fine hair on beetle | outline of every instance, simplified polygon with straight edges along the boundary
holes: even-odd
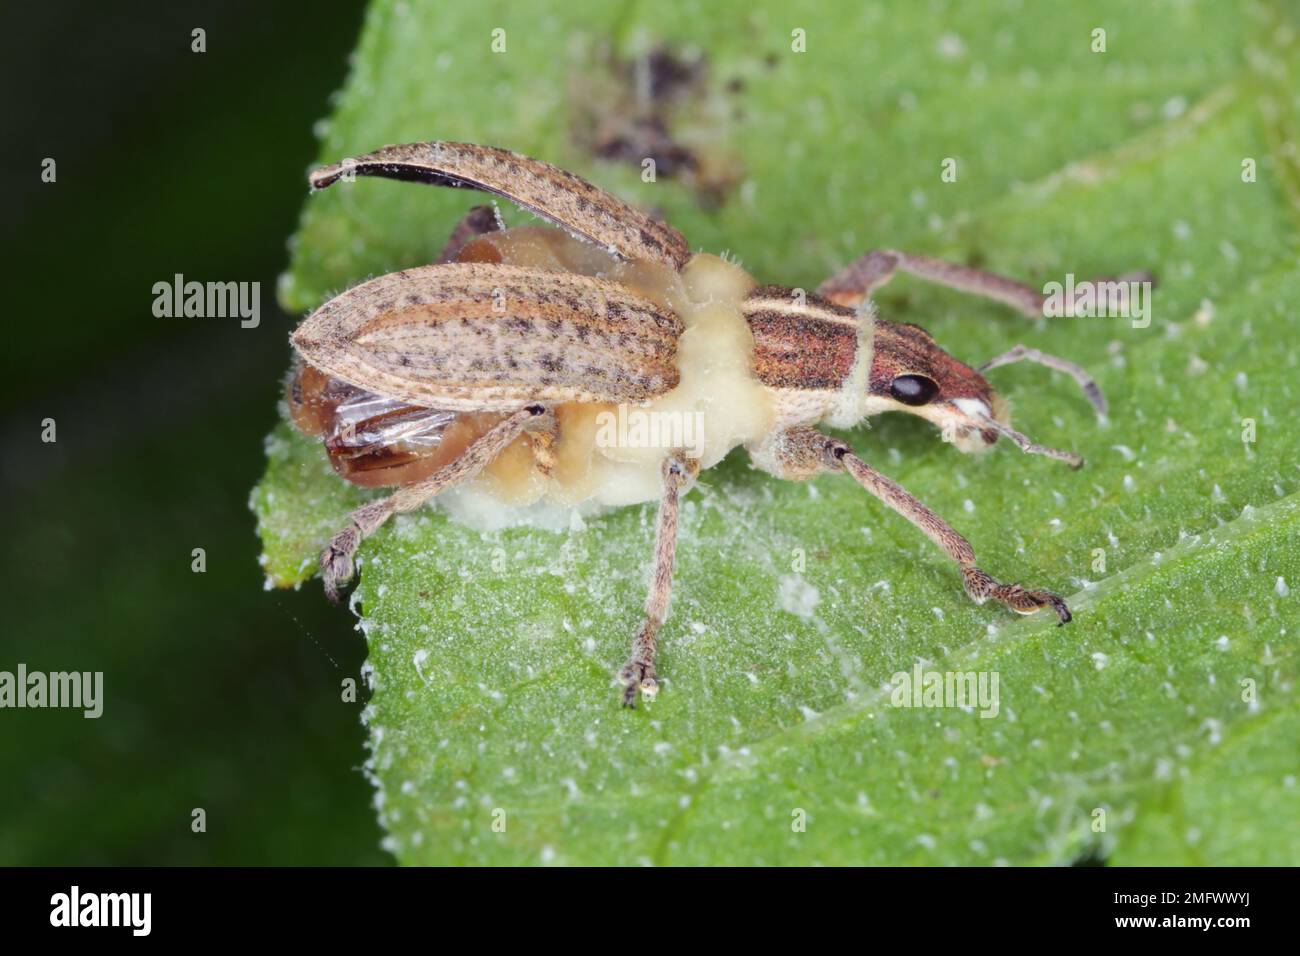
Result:
[[[297,362],[287,390],[291,415],[299,430],[321,438],[334,471],[351,483],[394,490],[356,509],[321,554],[321,577],[332,600],[352,576],[357,547],[393,514],[411,511],[438,495],[454,519],[469,521],[554,509],[587,512],[657,500],[650,589],[628,661],[618,672],[626,707],[657,694],[656,651],[669,606],[681,500],[704,471],[741,446],[755,467],[777,478],[800,480],[839,471],[909,521],[956,563],[968,595],[980,605],[991,599],[1023,615],[1046,609],[1063,625],[1072,618],[1065,600],[1049,590],[999,582],[979,567],[972,546],[934,511],[818,426],[847,429],[882,411],[906,412],[935,424],[942,438],[966,453],[987,450],[1002,437],[1026,452],[1081,466],[1078,454],[1041,445],[1011,426],[1008,405],[992,390],[985,373],[1012,362],[1032,362],[1074,377],[1099,417],[1108,411],[1100,389],[1081,366],[1020,344],[974,368],[946,353],[923,327],[878,317],[868,297],[899,271],[1010,306],[1031,319],[1043,318],[1044,295],[1025,285],[972,267],[892,250],[868,251],[825,280],[814,293],[759,282],[728,258],[692,251],[683,234],[569,172],[501,148],[444,142],[389,146],[310,173],[315,190],[367,175],[478,190],[509,200],[551,224],[507,228],[491,207],[477,205],[455,226],[437,262],[373,278],[332,298],[306,317],[291,336]]]

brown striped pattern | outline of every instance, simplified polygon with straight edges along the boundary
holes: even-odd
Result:
[[[976,371],[943,351],[925,329],[915,325],[877,320],[875,327],[874,352],[868,387],[873,395],[890,396],[889,385],[896,376],[907,374],[925,375],[939,384],[940,391],[935,401],[965,397],[981,399],[993,407],[993,392],[986,380]]]
[[[625,259],[640,259],[662,263],[679,271],[692,256],[685,238],[668,224],[657,221],[579,177],[554,166],[501,148],[450,142],[431,142],[387,146],[349,162],[324,166],[312,172],[309,180],[314,188],[323,189],[338,181],[349,169],[360,175],[375,176],[447,186],[473,188],[504,197],[573,233],[610,250]]]
[[[852,369],[857,352],[861,320],[853,310],[838,306],[813,294],[807,294],[802,304],[792,289],[770,285],[756,288],[745,301],[743,310],[754,340],[753,371],[759,381],[772,388],[809,390],[836,390],[843,386]]]
[[[306,319],[293,335],[293,345],[310,364],[352,385],[414,404],[456,410],[506,410],[531,402],[646,402],[668,391],[679,382],[675,351],[684,326],[678,316],[614,283],[576,274],[496,264],[458,263],[423,267],[382,276],[340,294]]]

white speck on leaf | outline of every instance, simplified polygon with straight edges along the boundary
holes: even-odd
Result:
[[[781,577],[778,584],[778,603],[783,610],[806,620],[811,618],[821,598],[818,589],[807,583],[801,575],[789,574]]]

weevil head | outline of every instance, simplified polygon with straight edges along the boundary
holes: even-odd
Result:
[[[876,320],[874,332],[874,348],[869,378],[872,411],[903,411],[925,418],[939,428],[944,439],[967,453],[986,449],[997,441],[1000,432],[989,423],[1009,424],[1007,405],[979,372],[953,357],[939,347],[927,331],[915,325]]]

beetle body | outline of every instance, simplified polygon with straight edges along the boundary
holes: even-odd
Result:
[[[736,264],[706,253],[692,255],[682,235],[569,173],[507,151],[463,144],[437,143],[392,147],[312,174],[320,189],[356,173],[485,190],[510,199],[556,224],[507,229],[480,207],[456,229],[440,262],[375,278],[334,297],[301,323],[292,338],[301,362],[288,391],[293,420],[304,432],[322,436],[335,471],[356,485],[396,487],[394,494],[359,508],[321,556],[327,591],[350,576],[355,548],[394,512],[411,510],[437,494],[456,518],[496,527],[555,509],[593,510],[659,499],[654,581],[624,678],[626,704],[655,691],[654,651],[668,604],[679,502],[698,474],[743,445],[757,468],[796,481],[827,471],[843,471],[922,530],[960,565],[967,590],[978,602],[992,597],[1025,614],[1047,606],[1069,621],[1065,602],[1050,592],[999,584],[976,566],[970,545],[924,505],[815,426],[850,427],[882,411],[907,411],[930,420],[963,451],[983,450],[1005,435],[1026,450],[1081,464],[1078,456],[1037,445],[1009,427],[1006,408],[980,373],[949,355],[921,327],[878,320],[866,296],[898,268],[1016,305],[1031,315],[1042,297],[1016,283],[967,268],[895,252],[867,254],[811,293],[759,283]],[[1020,346],[985,367],[1028,358],[1075,375],[1101,411],[1100,393],[1078,366]]]

